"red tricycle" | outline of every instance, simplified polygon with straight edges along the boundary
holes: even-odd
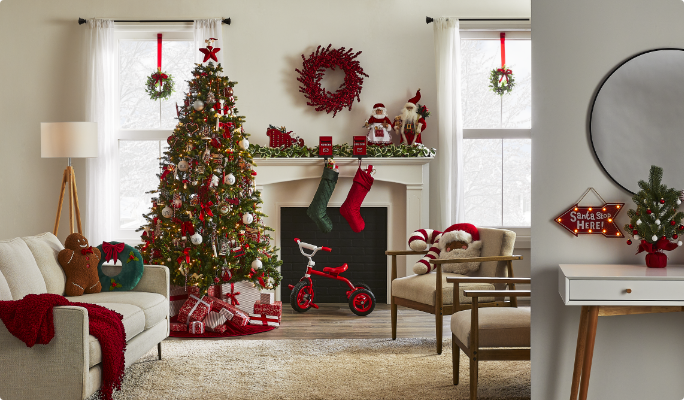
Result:
[[[318,247],[314,245],[302,242],[297,238],[293,239],[298,243],[300,251],[309,260],[305,274],[296,285],[288,285],[291,291],[290,298],[291,305],[294,310],[301,313],[307,311],[312,307],[318,309],[318,307],[314,302],[314,295],[313,282],[310,275],[314,275],[339,280],[344,282],[351,288],[346,293],[351,311],[355,314],[361,316],[365,316],[371,313],[374,309],[376,302],[375,297],[368,285],[361,283],[355,286],[347,279],[339,275],[347,270],[348,266],[346,263],[339,267],[325,267],[322,272],[313,269],[315,263],[311,258],[320,250],[331,252],[333,249],[326,247]],[[311,250],[311,254],[304,253],[304,249]]]

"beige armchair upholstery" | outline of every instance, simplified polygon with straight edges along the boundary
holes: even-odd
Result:
[[[392,339],[396,339],[397,321],[397,306],[399,305],[433,314],[436,318],[437,353],[441,355],[442,347],[443,315],[471,308],[471,299],[463,295],[463,290],[473,290],[502,289],[506,286],[502,284],[480,283],[470,283],[466,285],[446,285],[447,278],[465,277],[459,274],[442,272],[441,264],[446,263],[481,261],[480,268],[469,276],[479,277],[513,277],[512,260],[521,260],[522,256],[513,255],[516,234],[512,231],[502,229],[486,228],[478,228],[479,233],[482,244],[481,257],[475,258],[440,260],[430,260],[435,266],[435,272],[422,275],[411,275],[401,278],[397,278],[397,269],[396,256],[403,255],[426,254],[426,252],[402,251],[387,250],[386,254],[392,257],[391,308]],[[480,298],[480,306],[500,306],[505,305],[503,296]],[[512,305],[517,305],[515,299],[511,299]],[[460,295],[453,297],[454,290]]]
[[[509,307],[493,308],[479,308],[479,299],[496,296],[506,296],[514,299],[520,296],[530,296],[530,290],[465,290],[464,295],[473,300],[471,309],[457,312],[451,317],[453,382],[454,386],[459,383],[459,372],[460,352],[463,351],[470,358],[470,400],[477,400],[478,366],[479,361],[502,360],[530,360],[530,328],[531,316],[529,307],[517,308],[509,301]],[[499,285],[503,284],[511,287],[516,284],[528,284],[532,281],[528,278],[491,278],[466,277],[462,278],[449,278],[446,282],[464,285],[474,283],[490,283]]]

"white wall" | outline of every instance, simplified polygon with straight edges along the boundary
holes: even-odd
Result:
[[[231,17],[234,24],[224,27],[224,66],[231,79],[239,82],[236,91],[240,113],[246,116],[246,128],[252,135],[252,143],[267,144],[266,130],[267,124],[283,125],[299,134],[309,146],[316,144],[320,135],[333,135],[335,143],[351,142],[351,136],[365,133],[360,127],[375,102],[384,102],[393,117],[418,88],[422,89],[423,101],[433,113],[425,133],[427,146],[437,147],[435,80],[432,25],[425,25],[425,16],[496,17],[529,17],[530,0],[499,1],[495,0],[370,1],[366,0],[331,1],[311,0],[284,1],[174,0],[161,2],[124,0],[2,0],[0,4],[0,83],[3,95],[0,101],[0,142],[4,167],[0,173],[0,208],[0,239],[52,230],[61,176],[67,160],[40,158],[39,123],[80,120],[84,118],[83,52],[81,47],[86,28],[76,23],[77,18],[106,17],[126,19],[145,19]],[[301,66],[301,54],[309,54],[317,45],[329,45],[363,51],[358,59],[369,77],[365,80],[360,103],[355,103],[351,111],[344,110],[335,117],[306,106],[294,69]],[[85,204],[84,161],[75,160],[81,203]],[[435,184],[431,198],[432,210],[439,210]],[[64,239],[67,227],[65,214],[59,236]]]
[[[594,157],[588,137],[588,112],[599,84],[612,69],[628,57],[649,49],[665,47],[684,47],[684,2],[676,0],[578,0],[572,1],[532,0],[532,61],[534,74],[533,91],[533,196],[532,241],[534,249],[532,260],[533,295],[532,300],[532,398],[536,400],[565,399],[569,397],[580,308],[564,306],[558,293],[557,274],[558,263],[644,263],[644,255],[635,256],[635,246],[628,247],[623,240],[589,236],[574,237],[554,222],[553,218],[573,203],[591,185],[608,201],[624,202],[632,209],[631,195],[620,189],[603,172]],[[684,319],[680,314],[599,317],[595,351],[588,398],[604,400],[681,399],[684,395],[684,342],[682,338]],[[670,263],[683,263],[684,251],[676,250],[668,254]],[[617,219],[621,227],[627,220],[625,212]],[[644,171],[635,180],[648,178],[648,171]],[[625,154],[626,160],[639,154]],[[682,171],[665,171],[666,175]]]

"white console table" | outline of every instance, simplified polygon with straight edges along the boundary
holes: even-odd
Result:
[[[559,292],[566,305],[582,305],[579,328],[570,400],[576,400],[578,393],[581,400],[586,400],[590,375],[598,316],[608,316],[651,313],[680,312],[684,310],[684,265],[671,265],[665,268],[648,268],[644,265],[594,264],[560,264],[559,269]]]

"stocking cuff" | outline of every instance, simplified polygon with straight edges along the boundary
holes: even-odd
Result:
[[[369,173],[365,171],[360,168],[358,168],[354,178],[353,181],[359,184],[365,188],[366,190],[370,190],[371,187],[374,181],[374,179]]]
[[[322,178],[333,182],[337,182],[338,181],[339,173],[331,169],[327,168],[324,167],[323,171]]]

